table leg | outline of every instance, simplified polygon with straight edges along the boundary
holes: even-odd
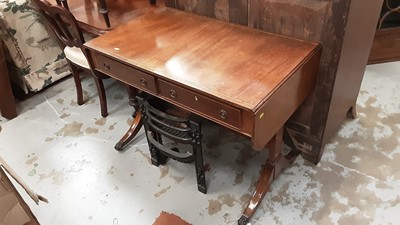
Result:
[[[8,119],[16,118],[17,114],[16,107],[9,78],[9,76],[5,57],[3,47],[4,47],[2,42],[0,40],[0,110],[2,114],[2,116]]]
[[[239,225],[246,225],[251,217],[253,216],[256,210],[264,197],[266,193],[269,189],[271,183],[283,169],[287,168],[295,159],[299,154],[296,150],[292,150],[289,154],[283,155],[283,128],[281,128],[271,140],[268,144],[269,153],[266,164],[265,164],[257,185],[256,189],[250,201],[238,222]]]
[[[109,18],[108,13],[109,12],[107,7],[106,0],[98,0],[99,6],[99,10],[100,12],[103,16],[105,20],[106,25],[108,28],[111,27]]]
[[[136,135],[141,128],[143,124],[142,121],[142,114],[139,109],[139,105],[137,100],[136,97],[139,93],[137,89],[133,87],[129,86],[128,85],[129,103],[135,110],[133,114],[134,119],[130,127],[123,137],[120,140],[115,146],[114,148],[119,151],[123,150],[123,149]]]

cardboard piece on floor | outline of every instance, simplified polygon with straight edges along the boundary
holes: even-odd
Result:
[[[39,225],[39,223],[29,207],[14,186],[9,177],[13,178],[28,194],[37,204],[41,201],[47,202],[47,199],[33,192],[0,156],[0,221],[0,225]]]
[[[154,225],[191,225],[182,219],[178,216],[174,214],[172,214],[162,211],[159,216],[153,224]]]

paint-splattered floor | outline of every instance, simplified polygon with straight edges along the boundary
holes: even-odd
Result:
[[[150,165],[147,145],[143,130],[124,152],[118,152],[112,147],[126,130],[131,119],[125,87],[111,80],[106,81],[109,110],[108,118],[100,118],[98,99],[92,79],[86,78],[84,82],[85,95],[89,102],[79,107],[75,100],[75,91],[72,79],[68,79],[23,102],[18,104],[19,116],[9,122],[0,116],[0,154],[34,190],[47,197],[51,203],[37,206],[27,199],[33,211],[43,225],[151,225],[162,211],[175,214],[193,225],[235,224],[252,192],[266,154],[252,152],[248,140],[222,128],[217,127],[209,123],[205,124],[204,150],[206,163],[210,165],[210,170],[206,173],[208,188],[206,196],[197,190],[193,164],[184,164],[171,160],[165,166],[158,168]],[[250,224],[399,224],[400,218],[400,62],[368,66],[358,101],[358,118],[345,122],[340,130],[327,146],[321,161],[316,167],[300,158],[273,183],[271,191],[265,199]]]

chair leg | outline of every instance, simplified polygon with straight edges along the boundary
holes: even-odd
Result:
[[[165,165],[168,158],[166,155],[162,154],[160,150],[155,146],[148,141],[149,149],[151,157],[151,161],[154,166]],[[154,139],[155,139],[158,141],[160,141],[162,136],[157,133],[148,131],[146,134],[147,135],[154,135]]]
[[[190,121],[190,123],[193,134],[192,139],[193,137],[193,144],[192,144],[195,163],[196,176],[197,180],[198,190],[203,193],[206,194],[207,190],[205,176],[205,171],[203,159],[203,155],[201,143],[201,126],[198,122]]]
[[[148,114],[146,113],[146,109],[143,103],[144,99],[141,97],[137,97],[137,101],[138,107],[140,111],[140,115],[142,116],[142,119],[145,130],[146,137],[148,144],[151,157],[151,161],[154,166],[164,165],[166,162],[168,157],[161,153],[161,151],[149,141],[149,135],[153,138],[158,142],[162,144],[162,138],[160,134],[154,130],[152,130],[148,122]]]
[[[82,85],[79,72],[77,67],[71,63],[70,62],[71,73],[72,71],[72,76],[73,76],[76,88],[77,96],[77,103],[78,105],[82,105],[84,103],[83,98]]]
[[[195,165],[197,182],[198,190],[199,191],[205,194],[207,193],[207,189],[206,184],[204,167],[202,150],[201,146],[199,147],[195,147],[193,148],[193,152],[195,156]]]
[[[145,130],[146,134],[146,137],[148,141],[148,144],[151,157],[151,161],[154,166],[164,165],[166,162],[168,158],[166,155],[162,154],[160,150],[149,141],[149,135],[153,137],[156,141],[162,144],[162,138],[160,134],[151,129],[147,121],[147,113],[146,115],[143,109],[143,113],[145,114],[144,123]],[[145,106],[142,106],[142,110],[143,108]]]
[[[103,16],[104,17],[107,28],[110,28],[111,27],[108,13],[109,13],[109,11],[107,7],[106,1],[104,0],[100,0],[98,1],[99,5],[99,10],[100,12]]]
[[[98,93],[99,97],[101,110],[101,114],[103,117],[107,117],[108,113],[107,107],[107,103],[105,91],[104,86],[102,79],[98,78],[99,77],[94,76],[94,78]]]

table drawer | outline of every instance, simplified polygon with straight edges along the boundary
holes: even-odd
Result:
[[[186,106],[198,112],[211,117],[216,120],[240,129],[241,118],[241,111],[238,109],[224,104],[212,99],[185,89],[177,86],[168,82],[162,80],[158,80],[160,93],[162,96],[169,99]]]
[[[139,70],[125,64],[96,53],[95,55],[96,61],[95,66],[97,70],[114,78],[136,87],[139,89],[153,93],[157,93],[156,82],[154,77]]]

